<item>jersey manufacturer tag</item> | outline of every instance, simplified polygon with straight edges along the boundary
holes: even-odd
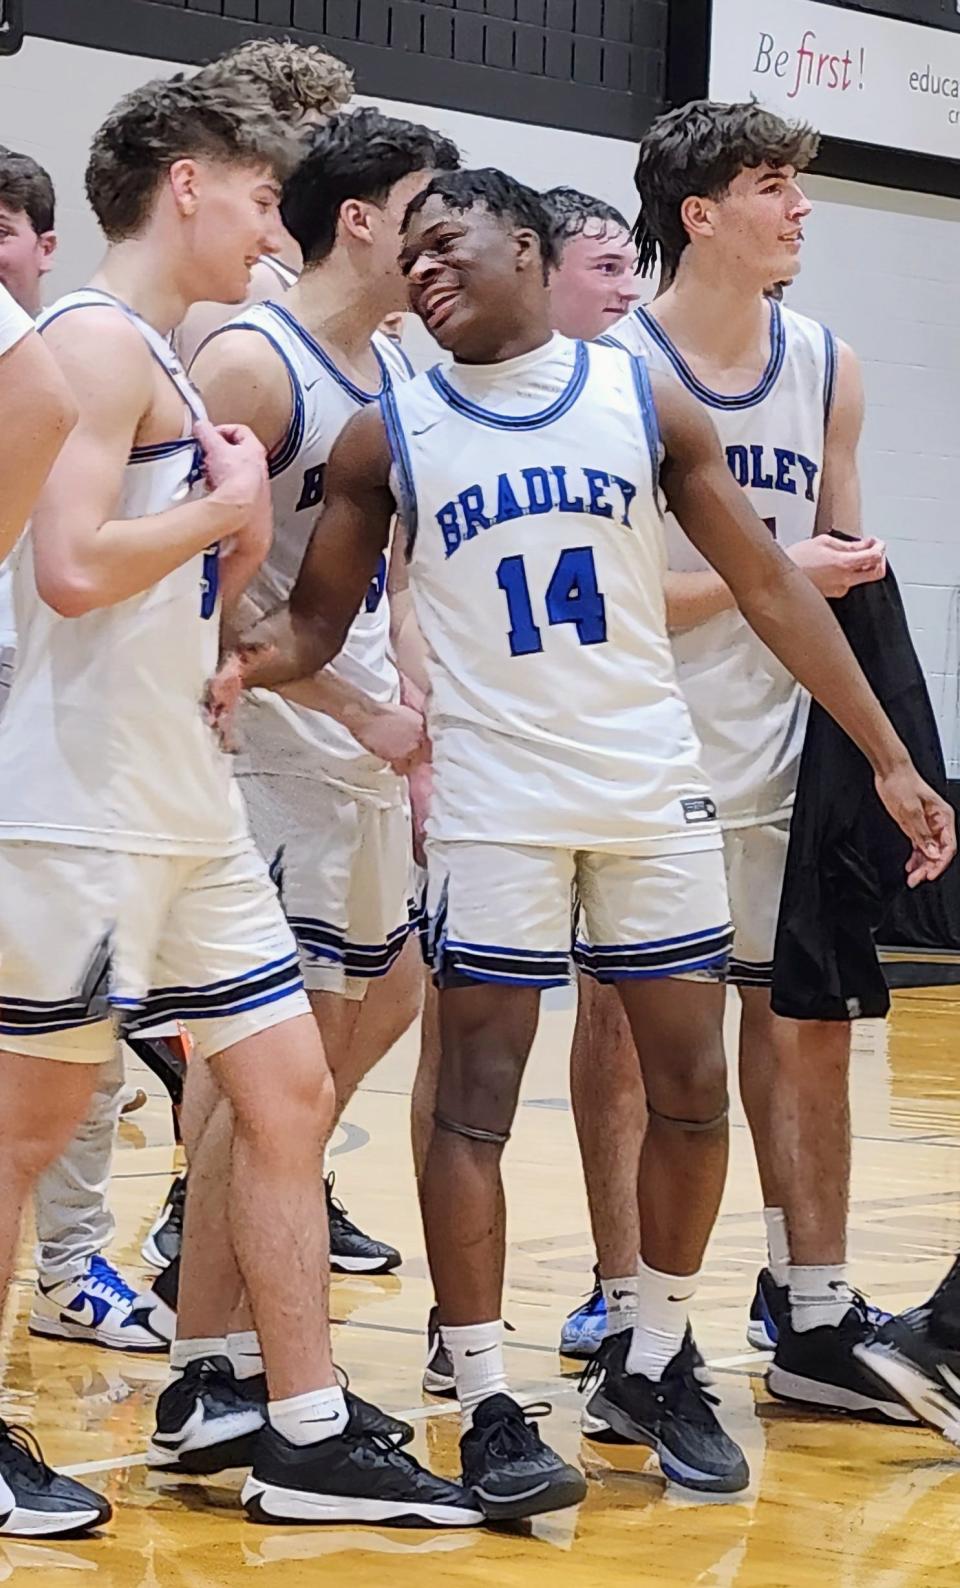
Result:
[[[682,799],[681,803],[685,824],[707,823],[716,820],[717,810],[715,803],[708,797]]]

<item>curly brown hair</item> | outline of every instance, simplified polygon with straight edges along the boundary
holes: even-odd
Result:
[[[345,63],[318,46],[300,44],[287,39],[262,38],[248,41],[203,67],[192,80],[214,88],[241,83],[267,100],[276,114],[293,122],[311,112],[328,118],[348,103],[354,92],[354,74]]]
[[[262,99],[244,87],[213,88],[177,78],[151,81],[121,99],[95,136],[88,161],[85,182],[87,197],[108,240],[115,243],[136,234],[147,220],[158,185],[169,167],[180,159],[197,158],[226,164],[269,168],[281,183],[295,164],[299,151],[289,131]]]
[[[680,209],[689,196],[720,198],[741,171],[764,166],[806,169],[818,153],[819,135],[808,123],[787,121],[753,101],[729,104],[701,100],[692,102],[660,116],[640,141],[634,181],[643,206],[633,234],[638,244],[640,274],[651,273],[659,249],[663,274],[673,276],[689,240]]]

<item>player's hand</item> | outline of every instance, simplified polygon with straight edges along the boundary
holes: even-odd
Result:
[[[957,850],[955,811],[919,775],[910,761],[887,775],[875,777],[877,792],[885,807],[912,844],[912,852],[906,867],[908,887],[912,888],[939,877],[953,860]]]
[[[216,427],[206,421],[198,421],[193,432],[203,451],[205,473],[209,487],[223,501],[237,509],[237,535],[245,544],[249,528],[251,534],[262,536],[268,524],[272,530],[267,457],[264,447],[248,427],[240,425]]]
[[[886,548],[884,543],[874,538],[844,541],[827,534],[818,534],[789,548],[786,553],[826,598],[840,598],[857,585],[882,580],[886,574]]]
[[[415,767],[408,777],[408,786],[412,810],[414,856],[418,864],[422,866],[426,864],[425,848],[426,826],[433,795],[433,767],[430,759],[425,759]]]
[[[429,753],[424,718],[420,712],[401,704],[390,704],[365,715],[363,720],[350,728],[354,735],[369,753],[389,763],[396,775],[405,776]]]
[[[214,732],[222,748],[229,753],[235,753],[239,747],[235,724],[236,711],[244,688],[243,665],[241,656],[234,652],[226,656],[216,674],[208,681],[203,700],[203,711],[207,722]]]

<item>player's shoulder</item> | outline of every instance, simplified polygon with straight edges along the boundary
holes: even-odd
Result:
[[[392,379],[405,382],[414,379],[416,375],[415,369],[400,343],[396,339],[386,335],[381,330],[373,332],[372,343],[390,374]]]
[[[123,392],[128,400],[135,392],[147,390],[153,378],[157,356],[148,339],[149,331],[119,302],[112,302],[103,295],[81,291],[64,295],[39,316],[35,326],[67,374],[82,373],[85,388],[106,387]],[[163,340],[154,333],[157,343]]]
[[[286,360],[285,347],[288,338],[285,326],[268,301],[246,306],[214,329],[199,345],[191,361],[191,371],[207,369],[214,365],[221,370],[235,370],[239,372],[252,367],[262,374],[271,371],[282,376]]]

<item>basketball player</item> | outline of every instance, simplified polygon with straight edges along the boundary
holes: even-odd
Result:
[[[317,46],[304,45],[288,39],[262,38],[248,41],[203,67],[192,79],[200,88],[230,87],[238,84],[261,100],[292,130],[305,133],[349,103],[354,91],[353,73],[345,63]],[[303,261],[297,243],[284,228],[279,229],[275,253],[265,253],[252,269],[244,304],[249,305],[280,296],[295,284]],[[238,310],[239,305],[195,304],[177,333],[176,345],[182,361],[188,368],[201,343]]]
[[[161,1396],[152,1459],[173,1464],[192,1455],[200,1471],[240,1460],[243,1438],[259,1434],[245,1501],[254,1516],[463,1522],[479,1515],[453,1486],[439,1483],[383,1439],[337,1384],[331,1363],[326,1301],[327,1253],[320,1157],[331,1117],[332,1087],[297,965],[296,949],[265,867],[250,841],[229,766],[200,712],[201,680],[217,654],[220,603],[233,601],[269,547],[271,518],[264,450],[242,426],[214,430],[169,347],[169,334],[193,301],[241,297],[253,261],[275,241],[280,178],[290,143],[276,119],[245,93],[153,82],[122,100],[93,141],[86,188],[109,246],[91,287],[62,299],[41,321],[47,343],[77,394],[80,420],[41,498],[16,563],[20,661],[0,735],[0,1112],[4,1284],[10,1275],[23,1199],[37,1173],[60,1152],[88,1106],[99,1068],[113,1050],[112,1010],[145,1022],[181,1014],[201,1035],[213,1080],[233,1120],[229,1220],[266,1360],[269,1408],[241,1405],[223,1340],[183,1332],[172,1354],[173,1382]],[[111,1514],[100,1495],[55,1474],[6,1432],[0,1442],[0,1530],[37,1534],[90,1529]],[[184,1263],[184,1302],[201,1312],[206,1274]],[[203,1181],[203,1141],[192,1161]]]
[[[411,832],[404,772],[423,748],[423,716],[400,704],[399,676],[391,651],[385,559],[374,580],[344,652],[334,666],[287,698],[268,692],[251,696],[241,717],[243,788],[255,838],[272,869],[299,946],[302,972],[336,1085],[336,1120],[359,1083],[418,1015],[422,974],[416,941],[410,940]],[[246,309],[204,345],[191,371],[214,420],[231,414],[251,427],[269,452],[276,533],[272,550],[246,593],[254,615],[263,615],[288,597],[318,515],[329,454],[341,429],[355,413],[375,402],[385,385],[410,375],[404,355],[376,329],[407,300],[397,261],[400,223],[408,203],[437,169],[455,169],[459,158],[452,142],[429,129],[362,109],[335,117],[316,133],[309,153],[286,185],[281,213],[304,259],[304,274],[282,301]],[[363,1233],[329,1200],[333,1271],[378,1273],[399,1265],[399,1251]]]
[[[754,625],[863,748],[891,811],[911,834],[921,875],[939,873],[956,850],[949,810],[917,776],[819,595],[794,571],[731,478],[713,431],[696,403],[623,351],[551,336],[547,274],[553,259],[552,223],[538,196],[495,170],[441,175],[409,206],[402,257],[414,310],[455,363],[393,388],[346,428],[329,462],[324,513],[286,611],[266,620],[213,688],[217,716],[240,680],[272,687],[312,673],[340,649],[388,540],[395,501],[406,529],[413,597],[429,654],[435,789],[429,827],[429,929],[439,983],[442,1057],[437,1114],[423,1185],[429,1258],[463,1413],[463,1478],[489,1519],[513,1519],[577,1502],[586,1491],[580,1474],[552,1452],[507,1389],[500,1310],[505,1247],[500,1162],[537,1021],[540,990],[568,977],[574,885],[582,903],[574,953],[587,972],[617,985],[641,1048],[651,1119],[645,1143],[643,1259],[667,1286],[606,1349],[602,1385],[590,1402],[626,1438],[655,1445],[667,1475],[692,1488],[733,1493],[749,1481],[743,1454],[717,1423],[685,1314],[723,1189],[728,1144],[722,986],[708,978],[677,988],[675,971],[723,965],[730,939],[720,834],[671,657],[664,616],[659,486],[698,546],[712,557]]]
[[[728,976],[741,994],[740,1081],[763,1185],[769,1256],[751,1313],[750,1340],[777,1348],[767,1382],[777,1396],[900,1421],[904,1412],[859,1369],[852,1350],[875,1322],[847,1285],[845,1238],[849,1178],[848,1023],[792,1022],[773,1016],[769,992],[780,895],[806,712],[804,692],[744,623],[731,590],[668,519],[667,618],[678,668],[723,824],[735,938]],[[823,327],[776,304],[766,289],[797,275],[805,220],[812,209],[797,180],[816,152],[817,136],[756,106],[697,102],[662,116],[641,142],[636,181],[641,200],[642,267],[658,245],[668,286],[651,306],[639,308],[611,334],[673,387],[695,396],[721,438],[733,476],[786,554],[825,595],[836,596],[885,574],[883,545],[860,537],[860,496],[856,456],[863,418],[863,388],[855,355]],[[639,1095],[623,1059],[619,1074],[582,1030],[575,1046],[575,1065],[607,1137],[606,1154],[628,1181],[638,1157]],[[612,1242],[599,1256],[602,1285],[614,1328],[637,1302],[630,1252]],[[586,1163],[592,1205],[604,1204],[603,1171],[596,1158]],[[601,1243],[620,1204],[612,1196],[596,1225]],[[819,533],[831,528],[856,537],[844,545]],[[656,1283],[640,1265],[639,1292]],[[595,997],[584,1018],[597,1018]]]
[[[637,253],[628,222],[616,208],[595,197],[569,187],[556,187],[542,196],[554,221],[557,261],[550,274],[552,323],[563,335],[591,340],[608,331],[628,312],[640,295],[636,277]]]

